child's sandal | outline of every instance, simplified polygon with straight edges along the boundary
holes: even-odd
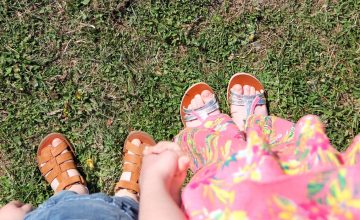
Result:
[[[186,127],[186,122],[189,122],[194,120],[198,120],[202,121],[206,118],[207,118],[209,114],[217,110],[219,110],[219,105],[215,95],[214,95],[212,99],[201,107],[196,109],[188,109],[189,104],[190,106],[191,101],[196,95],[200,94],[205,90],[207,90],[214,94],[214,92],[212,88],[207,84],[203,82],[199,82],[199,83],[194,84],[187,89],[182,98],[182,100],[180,106],[180,112],[181,120],[184,126]]]
[[[143,155],[143,150],[144,152],[145,147],[150,147],[155,145],[156,143],[152,137],[148,134],[144,132],[138,131],[132,131],[128,136],[125,141],[123,149],[124,154],[123,161],[123,172],[131,172],[131,177],[129,181],[123,180],[119,180],[114,189],[115,193],[122,189],[128,190],[134,193],[134,194],[138,194],[140,190],[139,184],[138,182],[140,174]],[[134,139],[139,139],[141,143],[139,147],[131,143]],[[128,153],[131,152],[132,154]]]
[[[64,135],[57,133],[51,133],[44,138],[41,142],[38,148],[37,154],[37,158],[38,166],[41,172],[42,176],[44,176],[47,182],[51,184],[55,178],[59,184],[55,191],[55,192],[59,192],[63,190],[68,189],[75,184],[80,184],[86,186],[86,184],[82,176],[79,175],[69,176],[67,171],[71,169],[77,169],[76,165],[74,162],[74,157],[75,153],[70,143]],[[56,146],[52,146],[52,141],[57,138],[60,139],[62,142]],[[65,149],[69,151],[64,153],[63,153]]]
[[[256,106],[261,105],[265,105],[266,103],[266,98],[265,91],[262,93],[254,95],[239,95],[231,91],[231,89],[234,85],[239,84],[243,87],[244,85],[248,85],[254,87],[256,91],[258,91],[265,90],[263,85],[262,84],[257,78],[250,74],[246,73],[235,73],[231,78],[228,84],[227,91],[227,99],[229,107],[231,105],[244,106],[246,110],[246,117],[247,119],[249,115],[254,114],[254,113]]]

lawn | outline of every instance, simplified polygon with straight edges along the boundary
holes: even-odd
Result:
[[[356,0],[340,1],[311,1],[225,0],[211,1],[207,0],[157,1],[105,0],[51,1],[29,0],[0,0],[0,206],[13,199],[17,199],[37,205],[52,195],[51,189],[41,176],[35,160],[38,143],[48,132],[63,132],[74,144],[78,160],[89,186],[91,192],[111,193],[121,171],[121,152],[124,139],[130,130],[142,130],[150,133],[158,140],[171,140],[182,127],[178,111],[182,94],[188,86],[195,82],[204,81],[210,84],[217,93],[224,111],[228,112],[225,99],[225,93],[227,82],[233,73],[242,71],[253,73],[263,82],[268,92],[270,113],[295,122],[305,114],[318,114],[325,124],[332,143],[338,150],[344,150],[355,135],[360,132],[360,90],[358,86],[360,74],[360,2]]]

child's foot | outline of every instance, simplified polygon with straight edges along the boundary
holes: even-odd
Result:
[[[205,90],[200,93],[202,94],[197,94],[191,101],[190,105],[186,108],[189,109],[194,110],[198,109],[202,107],[208,102],[214,98],[212,97],[216,96],[208,90]],[[192,121],[186,122],[186,127],[196,127],[200,125],[201,125],[202,122],[198,119]],[[209,113],[209,115],[215,115],[220,114],[219,108],[213,112]]]
[[[132,131],[128,136],[125,141],[123,149],[124,152],[122,168],[123,172],[118,182],[115,187],[115,196],[121,197],[126,196],[138,201],[139,193],[140,189],[139,184],[139,180],[142,164],[143,152],[146,147],[151,147],[157,144],[152,137],[148,134],[144,132],[138,131]]]
[[[247,118],[247,111],[245,106],[243,105],[234,105],[232,103],[230,107],[231,111],[231,115],[233,119],[233,120],[241,131],[244,131],[245,127],[245,122]],[[235,93],[237,95],[243,95],[248,96],[257,95],[265,92],[263,90],[257,91],[256,91],[254,87],[248,85],[244,85],[243,88],[240,84],[236,84],[231,88],[231,92]],[[265,104],[263,105],[258,105],[256,106],[253,114],[258,115],[262,115],[267,116],[268,114],[267,109]]]
[[[76,184],[70,185],[72,186],[66,190],[68,190],[73,191],[79,194],[87,194],[89,193],[87,187],[82,184],[78,183],[74,183]],[[66,171],[69,177],[70,178],[76,176],[81,176],[77,169],[69,169]],[[59,184],[58,178],[54,178],[54,179],[50,184],[53,190],[56,191],[60,183]],[[56,147],[63,143],[62,139],[56,138],[52,141],[51,147]],[[64,163],[64,165],[67,163],[71,163],[75,162],[71,159],[68,159],[70,160],[66,160],[63,164],[58,165],[61,167]],[[66,148],[58,157],[62,157],[60,155],[64,155],[65,153],[69,152]],[[46,178],[53,172],[56,172],[54,170],[49,172],[45,175],[45,179]],[[40,164],[40,168],[44,166],[48,163],[52,163],[50,161],[45,163]]]
[[[131,190],[127,189],[120,189],[115,193],[115,197],[116,196],[120,197],[127,196],[135,200],[136,201],[138,201],[138,197],[139,195]],[[131,181],[131,177],[132,173],[130,172],[124,172],[121,174],[120,181],[125,181],[129,182]],[[141,141],[138,139],[134,139],[130,142],[135,146],[140,147]],[[130,151],[128,151],[129,156],[130,155],[134,155],[134,153]],[[129,162],[124,162],[124,166],[126,164],[129,164]]]

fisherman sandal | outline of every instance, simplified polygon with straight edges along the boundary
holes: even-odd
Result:
[[[130,172],[131,176],[129,181],[120,179],[116,185],[114,190],[116,194],[119,190],[124,189],[128,190],[134,193],[134,194],[138,194],[140,190],[139,183],[139,179],[141,168],[143,156],[143,152],[146,147],[151,147],[157,144],[156,143],[153,138],[153,137],[148,134],[144,132],[138,131],[132,131],[128,136],[125,141],[123,149],[124,154],[123,161],[123,172]],[[135,139],[140,139],[140,146],[137,146],[131,143]]]
[[[67,171],[71,169],[78,169],[74,161],[74,156],[75,154],[72,146],[68,139],[64,135],[57,133],[51,133],[44,138],[41,142],[38,148],[37,155],[37,162],[41,173],[50,185],[56,178],[59,184],[55,190],[55,193],[68,189],[75,184],[80,184],[86,186],[85,181],[81,175],[77,174],[70,177]],[[53,140],[57,138],[62,141],[56,146],[52,145]],[[63,153],[65,150],[69,150],[67,152]]]

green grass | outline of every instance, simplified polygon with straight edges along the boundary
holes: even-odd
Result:
[[[243,71],[255,74],[264,84],[269,94],[270,110],[272,114],[294,121],[306,114],[318,114],[326,125],[327,132],[334,146],[343,151],[360,129],[360,90],[358,86],[360,74],[360,4],[357,0],[341,1],[301,1],[294,3],[267,1],[211,1],[207,0],[159,1],[123,1],[107,0],[57,1],[24,0],[18,1],[0,0],[0,205],[16,198],[37,205],[53,194],[50,188],[42,178],[35,162],[37,146],[43,136],[50,132],[61,132],[68,136],[75,146],[77,157],[89,184],[91,192],[111,193],[115,183],[121,172],[121,151],[124,139],[130,130],[139,129],[151,133],[157,140],[170,139],[182,128],[178,111],[178,107],[182,94],[190,84],[200,81],[207,81],[218,94],[223,110],[227,111],[225,99],[225,90],[227,82],[233,73]],[[89,159],[94,160],[94,169],[85,162]]]

